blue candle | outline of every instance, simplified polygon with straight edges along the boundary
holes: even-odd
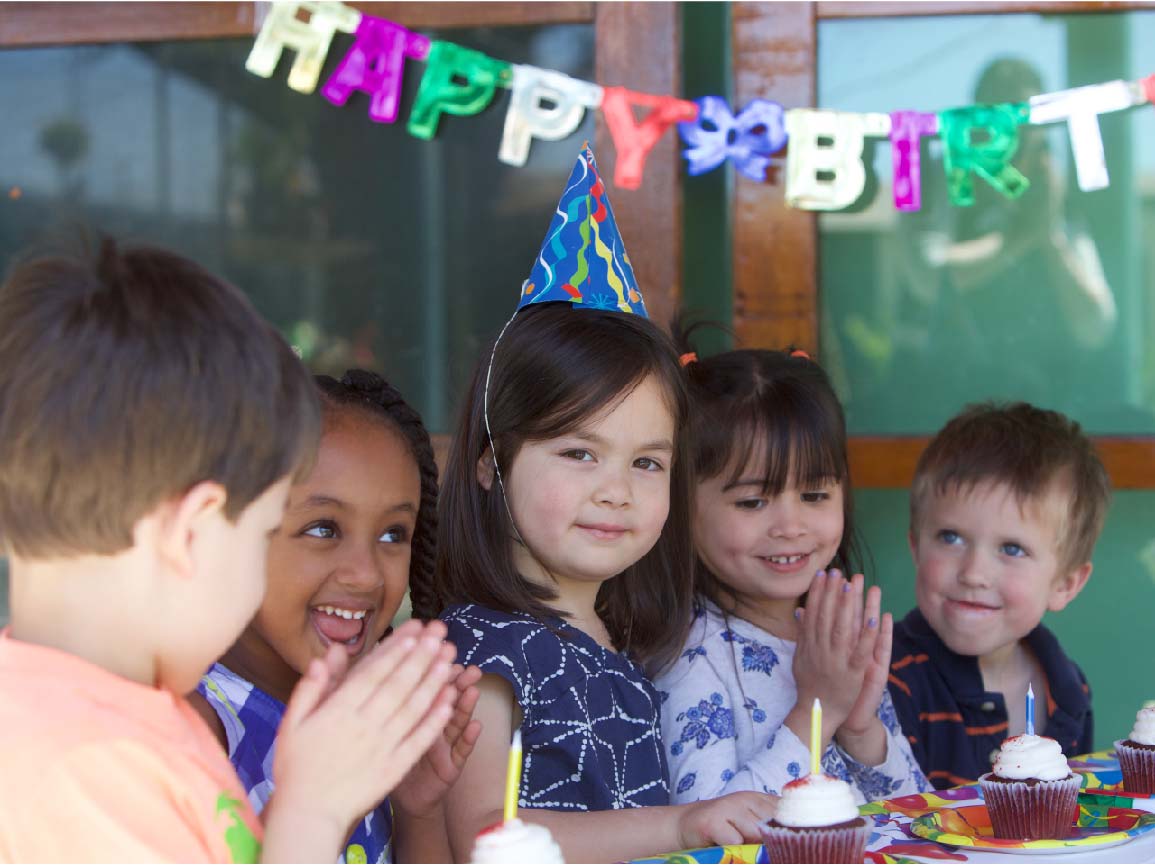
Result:
[[[1033,685],[1029,684],[1026,700],[1026,735],[1035,735],[1035,729],[1034,720],[1035,710],[1034,706],[1035,702],[1035,697],[1033,691]]]

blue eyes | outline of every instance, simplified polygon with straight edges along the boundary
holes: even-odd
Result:
[[[1017,558],[1028,556],[1027,550],[1017,543],[1013,542],[1004,542],[998,546],[999,553],[1008,557]],[[947,529],[937,532],[937,539],[946,545],[950,546],[962,544],[963,540],[961,536],[955,531]]]

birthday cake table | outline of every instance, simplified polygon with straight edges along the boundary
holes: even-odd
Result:
[[[933,863],[937,862],[1002,863],[1155,863],[1155,793],[1123,793],[1119,766],[1112,750],[1071,759],[1070,767],[1084,777],[1084,789],[1080,795],[1080,824],[1090,829],[1059,845],[1046,847],[1006,840],[1009,845],[970,848],[966,843],[970,828],[965,824],[984,803],[977,784],[870,803],[860,808],[860,813],[875,821],[865,858],[865,863]],[[661,855],[632,863],[720,863],[743,864],[769,863],[762,845],[711,847]],[[943,817],[951,817],[928,837],[915,834],[913,826],[926,817]]]

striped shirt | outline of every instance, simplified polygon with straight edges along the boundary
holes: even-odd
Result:
[[[938,790],[972,782],[991,769],[994,755],[1009,732],[1007,709],[1002,693],[985,691],[977,657],[959,655],[948,649],[917,608],[895,625],[889,689],[900,723],[925,774]],[[1068,757],[1091,752],[1093,736],[1090,688],[1080,668],[1066,656],[1054,634],[1040,624],[1024,639],[1044,670],[1047,717],[1046,736],[1057,741]]]

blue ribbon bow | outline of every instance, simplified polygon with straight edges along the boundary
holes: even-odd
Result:
[[[787,140],[781,104],[759,98],[753,100],[735,117],[724,99],[714,96],[698,98],[699,113],[696,120],[678,123],[679,133],[689,148],[683,152],[690,174],[695,176],[712,170],[731,158],[738,171],[754,180],[763,181],[770,156],[781,149]]]

